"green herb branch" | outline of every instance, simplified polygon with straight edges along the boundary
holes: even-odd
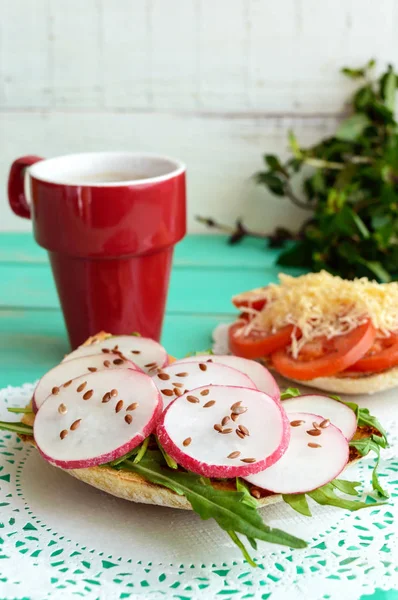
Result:
[[[378,79],[373,74],[375,61],[371,60],[361,69],[343,68],[341,73],[360,84],[350,101],[350,116],[339,125],[334,135],[323,140],[308,148],[301,147],[293,132],[289,133],[290,158],[284,161],[272,153],[264,156],[265,168],[254,175],[255,182],[282,199],[286,198],[295,205],[311,214],[298,231],[291,231],[283,227],[264,232],[250,231],[239,218],[234,227],[223,226],[211,218],[198,217],[200,222],[228,233],[230,243],[236,243],[248,236],[267,239],[270,247],[282,247],[277,264],[287,267],[300,267],[318,271],[323,269],[346,278],[365,276],[385,282],[398,278],[398,130],[394,112],[398,77],[391,65]],[[300,180],[302,189],[296,192]]]

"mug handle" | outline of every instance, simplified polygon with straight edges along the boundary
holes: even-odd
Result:
[[[31,218],[31,210],[25,195],[24,184],[24,177],[26,168],[39,161],[43,160],[43,158],[33,155],[29,155],[17,159],[13,162],[10,170],[8,182],[8,196],[10,207],[16,215],[25,218]]]

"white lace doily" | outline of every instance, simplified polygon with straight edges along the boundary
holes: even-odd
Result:
[[[208,599],[337,600],[354,600],[377,589],[398,588],[397,507],[393,502],[398,493],[397,429],[392,417],[398,413],[393,393],[366,401],[387,426],[392,444],[382,460],[381,477],[393,500],[385,505],[353,513],[312,503],[313,519],[301,516],[282,503],[261,510],[266,522],[306,539],[310,543],[306,550],[293,550],[260,542],[256,558],[260,568],[251,569],[243,560],[238,550],[213,521],[203,521],[191,512],[135,504],[115,498],[88,486],[44,462],[34,449],[21,443],[15,435],[0,431],[0,598],[42,600],[49,598],[158,599]],[[11,420],[6,406],[24,406],[30,398],[34,385],[27,384],[19,388],[8,388],[0,391],[0,419]],[[368,492],[373,459],[366,459],[345,475],[363,481]]]

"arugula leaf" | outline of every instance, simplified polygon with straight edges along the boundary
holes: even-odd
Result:
[[[370,414],[369,409],[360,407],[355,403],[348,401],[343,401],[339,396],[330,394],[329,397],[338,401],[344,404],[350,408],[355,414],[357,418],[357,424],[360,426],[371,427],[376,429],[381,435],[383,439],[383,443],[382,447],[384,448],[388,446],[387,438],[387,434],[385,430],[376,417]]]
[[[247,537],[250,544],[257,539],[273,543],[277,543],[294,548],[303,548],[307,545],[305,541],[280,530],[271,528],[263,522],[259,513],[254,507],[244,502],[244,493],[236,491],[226,491],[213,488],[205,479],[193,473],[171,470],[161,465],[161,453],[149,451],[139,464],[135,464],[131,461],[126,461],[117,467],[133,471],[141,475],[147,480],[171,489],[180,495],[184,495],[190,503],[194,511],[204,520],[214,518],[220,527],[227,532],[236,543],[234,535],[231,536],[230,532],[239,533]]]
[[[107,466],[115,467],[120,464],[126,460],[127,460],[138,453],[140,449],[140,446],[138,446],[132,450],[119,458],[106,464],[108,465]]]
[[[21,434],[33,437],[33,427],[20,422],[17,423],[0,421],[0,430],[4,430],[18,434]]]
[[[370,119],[363,113],[357,113],[348,118],[341,123],[338,128],[336,132],[335,137],[339,140],[350,141],[354,141],[361,136],[364,131],[371,123]]]
[[[298,388],[288,387],[285,391],[281,393],[280,399],[282,400],[286,400],[295,397],[300,396],[301,394],[300,390]]]
[[[256,509],[260,506],[258,502],[251,494],[248,487],[244,482],[244,481],[237,477],[236,480],[236,485],[237,491],[242,493],[243,495],[242,502]]]
[[[169,455],[165,452],[159,441],[157,436],[155,436],[156,442],[159,449],[162,454],[163,458],[165,461],[168,467],[172,469],[177,469],[178,465],[176,461]]]
[[[8,412],[13,413],[32,414],[34,409],[26,407],[22,408],[12,407],[8,407],[7,410]]]
[[[336,479],[330,482],[335,488],[336,488],[340,491],[348,495],[357,496],[358,496],[358,491],[355,489],[361,485],[361,482],[353,482],[345,480]]]
[[[214,355],[213,349],[209,348],[208,349],[200,351],[192,352],[185,355],[187,357],[191,357],[196,356],[194,357],[207,356]]]
[[[292,509],[301,514],[305,516],[311,517],[312,515],[305,494],[282,494],[283,501],[290,505]]]
[[[375,506],[375,503],[368,504],[357,500],[351,500],[340,497],[335,494],[334,485],[329,483],[307,494],[310,497],[316,502],[321,505],[328,505],[354,511]],[[377,504],[384,504],[382,503],[376,503]]]
[[[134,464],[137,464],[142,460],[146,453],[149,443],[150,439],[149,435],[141,444],[139,447],[139,450],[133,461]]]
[[[349,442],[350,446],[356,448],[362,456],[366,456],[371,451],[375,451],[377,458],[372,473],[372,483],[373,489],[377,491],[383,498],[389,498],[389,494],[382,487],[378,478],[377,471],[380,460],[380,447],[385,448],[386,441],[384,437],[372,435],[371,437],[357,440],[352,440]]]

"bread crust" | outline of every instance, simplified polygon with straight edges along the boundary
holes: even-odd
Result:
[[[318,378],[307,381],[291,380],[299,384],[338,394],[355,395],[359,394],[364,395],[369,395],[394,388],[398,385],[398,368],[397,366],[380,373],[370,374],[359,374],[354,377],[347,376],[341,377],[328,377]]]

